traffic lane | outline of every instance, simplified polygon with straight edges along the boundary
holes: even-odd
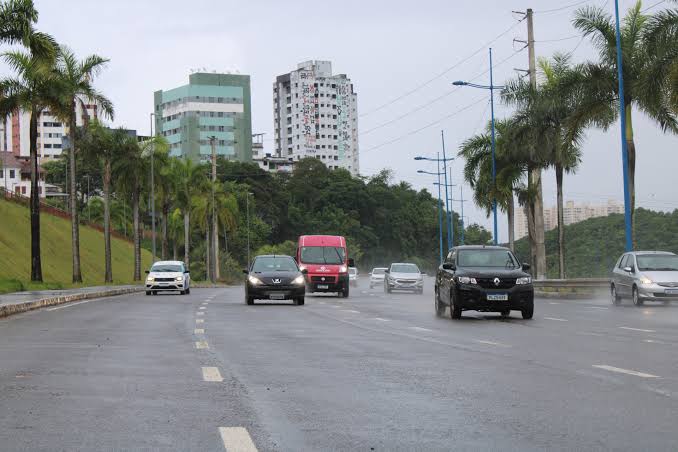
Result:
[[[63,309],[51,311],[44,309],[0,320],[0,426],[1,450],[207,450],[224,451],[224,446],[219,434],[219,427],[241,426],[256,429],[256,421],[238,386],[229,380],[224,384],[206,383],[200,368],[215,363],[212,354],[195,351],[195,313],[204,301],[218,291],[193,289],[191,295],[183,296],[168,294],[155,296],[133,295],[96,300],[83,304],[63,305]]]
[[[578,368],[567,369],[543,363],[533,358],[518,360],[498,349],[469,348],[435,339],[426,331],[404,329],[390,322],[368,321],[358,305],[376,303],[374,297],[351,297],[352,303],[324,296],[309,296],[305,307],[263,305],[248,307],[241,303],[220,302],[210,313],[210,340],[220,357],[252,396],[256,410],[273,439],[284,450],[368,449],[397,450],[499,449],[506,450],[638,449],[671,450],[674,439],[670,413],[676,409],[675,401],[658,393],[641,392],[581,373]],[[637,408],[644,414],[638,418]]]

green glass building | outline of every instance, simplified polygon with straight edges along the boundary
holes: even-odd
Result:
[[[156,133],[165,137],[170,144],[170,155],[187,157],[195,161],[208,160],[212,155],[210,139],[214,137],[217,155],[224,156],[229,159],[241,161],[252,161],[252,151],[250,75],[206,73],[194,73],[189,76],[189,84],[165,91],[155,91],[154,96],[154,105]]]

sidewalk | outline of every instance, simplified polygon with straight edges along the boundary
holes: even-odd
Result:
[[[143,291],[143,286],[125,285],[123,286],[98,286],[73,289],[18,292],[0,295],[0,318],[19,313],[43,307],[76,301],[97,298],[119,295]]]

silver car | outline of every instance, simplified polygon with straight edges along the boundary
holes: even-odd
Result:
[[[672,301],[678,301],[678,255],[669,252],[653,251],[635,251],[623,254],[617,262],[612,272],[611,285],[611,296],[613,304],[619,305],[624,297],[632,299],[635,306],[642,306],[645,301],[661,301],[665,303]]]
[[[396,290],[412,291],[418,293],[423,293],[423,275],[416,264],[410,263],[392,263],[390,267],[386,272],[386,275],[384,283],[384,289],[386,293],[391,293],[391,291]]]
[[[389,269],[385,267],[374,267],[370,273],[370,290],[376,286],[383,286],[386,273],[386,271]]]
[[[174,291],[178,291],[183,295],[190,294],[190,276],[189,271],[182,261],[158,261],[153,264],[150,270],[146,271],[147,275],[146,279],[145,290],[146,295],[155,295],[159,292]]]

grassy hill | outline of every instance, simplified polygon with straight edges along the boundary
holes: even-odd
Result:
[[[70,221],[47,214],[41,214],[41,231],[42,265],[44,285],[30,284],[30,232],[29,211],[27,207],[0,199],[0,293],[18,290],[49,288],[62,288],[72,287],[71,234]],[[80,232],[80,246],[83,286],[103,285],[104,265],[104,243],[103,232],[81,225]],[[114,284],[131,284],[133,271],[133,243],[113,237],[111,247]],[[151,254],[142,248],[142,269],[147,269],[151,262]]]
[[[567,278],[590,277],[608,277],[612,267],[618,258],[624,251],[624,217],[620,214],[614,214],[606,217],[594,218],[574,224],[565,227],[565,269]],[[636,250],[663,250],[678,253],[678,209],[671,213],[656,212],[637,208],[635,229],[636,235]],[[557,229],[546,232],[547,277],[558,278]],[[525,261],[529,262],[529,247],[526,238],[516,241],[516,254]]]

